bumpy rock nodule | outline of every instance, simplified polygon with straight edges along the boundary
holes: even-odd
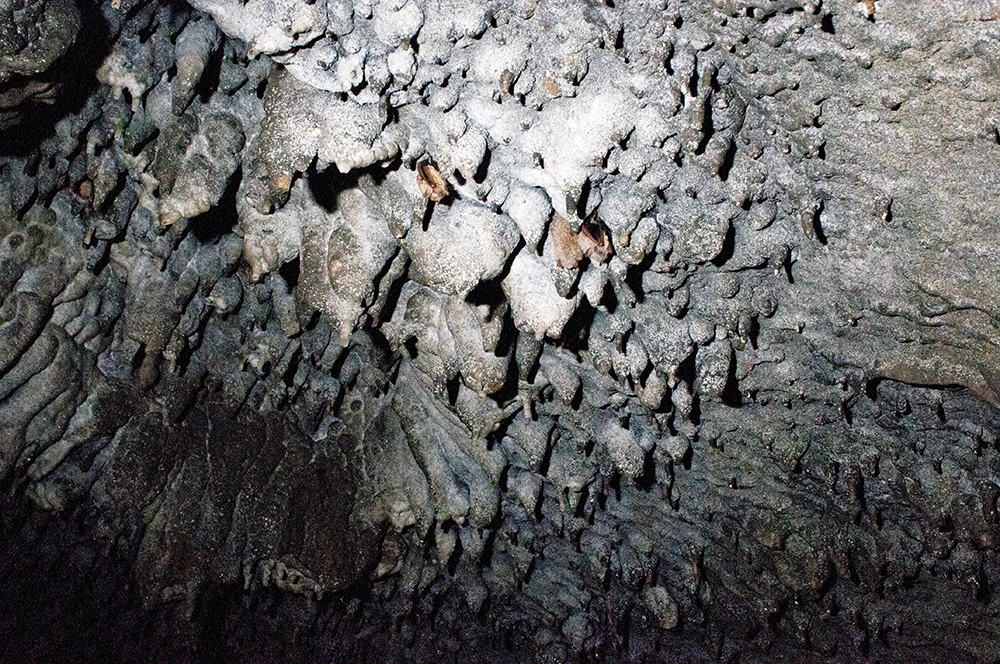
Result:
[[[93,625],[162,620],[172,635],[142,641],[189,659],[227,648],[232,658],[440,659],[688,661],[799,658],[971,661],[998,659],[1000,404],[997,195],[1000,10],[992,3],[770,1],[616,2],[378,0],[126,2],[82,6],[39,0],[0,7],[0,129],[0,227],[0,478],[13,518],[4,524],[5,575],[24,578],[38,546],[53,582],[18,585],[40,608],[10,620],[82,614],[97,597],[108,610]],[[109,657],[81,626],[52,641],[15,628],[5,637],[31,660],[62,652]],[[60,99],[60,64],[87,40],[105,40],[91,89]],[[112,597],[75,570],[71,549],[134,574],[134,589]],[[53,103],[59,119],[27,150],[13,137],[37,103]],[[164,654],[136,644],[125,650],[141,659]],[[101,32],[80,31],[81,14],[102,25]],[[427,173],[444,178],[428,199]],[[70,514],[84,514],[74,541]]]

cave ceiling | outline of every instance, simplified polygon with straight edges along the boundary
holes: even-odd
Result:
[[[573,0],[0,0],[0,642],[15,661],[506,662],[1000,661],[1000,187],[1000,4],[994,0]]]

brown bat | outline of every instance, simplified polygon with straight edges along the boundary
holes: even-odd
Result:
[[[431,160],[427,159],[418,163],[416,171],[418,185],[423,196],[428,199],[435,202],[439,202],[447,196],[449,192],[449,187],[447,182],[441,175]]]

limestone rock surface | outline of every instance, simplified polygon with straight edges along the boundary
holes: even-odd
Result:
[[[24,661],[971,662],[1000,661],[1000,295],[1000,10],[995,2],[784,0],[312,0],[113,0],[0,0],[0,582],[0,650]]]

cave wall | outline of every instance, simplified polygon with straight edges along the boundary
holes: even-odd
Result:
[[[1000,7],[996,2],[725,0],[711,2],[503,0],[192,0],[185,2],[13,0],[0,4],[0,480],[3,491],[0,642],[22,661],[626,661],[859,661],[998,661],[999,655],[1000,358],[998,354]]]

